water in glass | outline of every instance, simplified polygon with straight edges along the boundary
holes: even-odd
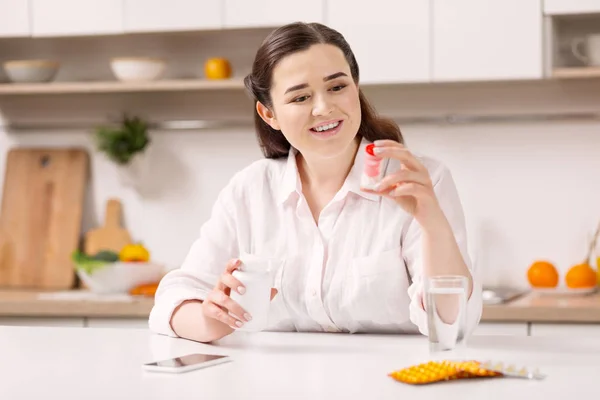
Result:
[[[430,350],[435,351],[451,350],[461,347],[465,345],[465,341],[467,290],[467,281],[465,277],[457,276],[447,276],[443,277],[434,277],[427,280],[425,291],[426,296],[425,301],[425,305],[427,313]]]

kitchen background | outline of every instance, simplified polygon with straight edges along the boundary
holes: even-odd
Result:
[[[451,168],[460,192],[467,220],[471,253],[486,284],[527,287],[527,269],[534,260],[550,259],[562,273],[583,259],[592,233],[600,218],[600,66],[582,63],[571,55],[571,40],[600,32],[600,0],[464,0],[448,1],[374,0],[368,1],[312,0],[301,3],[266,0],[177,1],[93,0],[0,0],[0,61],[45,58],[62,63],[54,82],[92,82],[116,80],[110,69],[110,57],[125,56],[164,57],[168,65],[161,79],[203,79],[203,62],[212,57],[224,57],[232,63],[234,81],[247,73],[256,47],[273,26],[299,19],[324,22],[343,31],[357,54],[366,91],[382,114],[397,118],[410,149],[440,159]],[[261,157],[249,118],[253,107],[240,84],[218,88],[148,90],[155,82],[148,82],[147,88],[110,89],[87,90],[84,83],[75,88],[45,92],[39,85],[20,93],[9,83],[0,85],[0,192],[3,185],[7,150],[19,146],[85,146],[91,153],[91,174],[85,198],[82,233],[101,225],[108,198],[122,199],[125,227],[151,251],[153,259],[172,268],[178,267],[208,216],[218,193],[235,172]],[[126,111],[153,121],[214,119],[214,126],[200,129],[152,129],[146,174],[138,188],[121,182],[116,165],[96,150],[92,139],[95,127]],[[599,41],[587,51],[598,60]],[[461,116],[479,116],[483,119],[461,120]]]

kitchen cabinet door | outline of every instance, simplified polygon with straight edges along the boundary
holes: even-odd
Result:
[[[69,318],[65,317],[63,318],[55,317],[57,318],[45,317],[0,317],[0,326],[17,326],[40,327],[84,327],[84,322],[83,318]]]
[[[544,0],[544,13],[548,15],[575,14],[596,13],[600,13],[600,0]]]
[[[391,83],[424,82],[430,81],[430,2],[425,0],[373,0],[366,2],[339,0],[326,0],[326,24],[342,33],[352,48],[359,65],[361,83]]]
[[[29,2],[25,0],[0,0],[0,37],[22,37],[30,35],[29,6]]]
[[[139,329],[148,329],[148,318],[103,318],[96,317],[92,318],[88,318],[87,321],[86,326],[90,328],[116,328]]]
[[[532,323],[530,335],[536,337],[544,337],[548,336],[555,337],[568,337],[572,338],[581,337],[593,337],[600,338],[600,324],[574,324],[568,323],[564,324],[548,323]]]
[[[432,0],[433,8],[433,81],[473,81],[490,80],[537,79],[543,77],[542,27],[542,0]]]
[[[66,36],[89,35],[118,34],[123,33],[123,0],[31,0],[32,10],[32,22],[33,36]]]
[[[310,22],[323,22],[323,0],[305,0],[301,1],[289,0],[222,0],[224,3],[224,26],[228,28],[247,27],[274,27],[297,21]]]
[[[498,335],[521,336],[528,336],[528,325],[526,322],[518,323],[508,323],[486,322],[481,322],[475,330],[474,329],[473,335]]]
[[[166,1],[162,0],[124,0],[124,16],[125,32],[132,32],[171,31],[213,29],[222,27],[222,5],[221,1],[175,0]]]

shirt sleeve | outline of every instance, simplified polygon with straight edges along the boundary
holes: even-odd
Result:
[[[467,238],[464,213],[454,181],[448,169],[443,167],[437,172],[438,179],[432,176],[434,184],[434,191],[442,209],[453,231],[454,236],[464,260],[471,273],[473,280],[473,287],[471,295],[467,302],[466,330],[465,334],[466,338],[472,333],[479,323],[482,311],[482,287],[467,250]],[[416,325],[419,331],[424,335],[428,336],[428,329],[427,316],[424,306],[423,291],[422,268],[423,261],[422,254],[422,233],[421,228],[417,221],[413,220],[403,236],[403,256],[412,281],[408,289],[408,294],[411,299],[409,309],[411,323]]]
[[[199,236],[192,245],[180,268],[168,272],[160,282],[155,295],[155,303],[150,313],[149,320],[149,328],[153,332],[174,337],[178,336],[171,327],[170,321],[174,310],[182,303],[187,300],[204,300],[215,285],[225,268],[228,261],[239,253],[235,221],[233,210],[233,196],[232,183],[231,183],[221,191],[212,209],[209,219],[201,227]]]

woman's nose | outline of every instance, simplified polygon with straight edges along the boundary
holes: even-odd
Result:
[[[331,101],[325,96],[316,96],[313,105],[313,116],[320,116],[327,115],[331,113],[333,109],[333,105]]]

